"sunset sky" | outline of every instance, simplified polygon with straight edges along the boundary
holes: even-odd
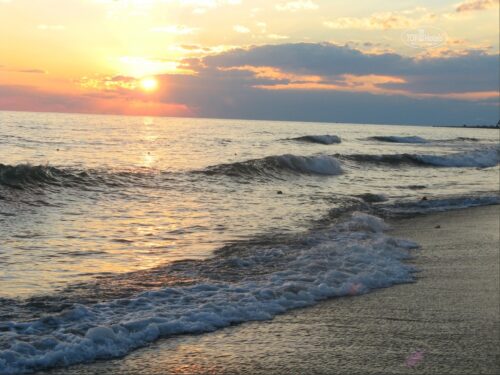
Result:
[[[499,0],[429,1],[277,0],[0,0],[0,110],[69,112],[318,121],[430,124],[489,124],[498,122],[498,66]]]

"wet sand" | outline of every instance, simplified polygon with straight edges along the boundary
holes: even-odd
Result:
[[[393,223],[392,235],[417,241],[423,246],[412,262],[421,270],[416,276],[416,282],[376,291],[366,295],[328,300],[312,307],[293,311],[264,322],[252,322],[197,336],[184,336],[161,340],[146,348],[138,350],[124,358],[44,372],[44,374],[114,374],[118,375],[191,374],[321,374],[355,375],[360,374],[492,374],[500,374],[500,347],[499,206],[488,206],[406,219]]]

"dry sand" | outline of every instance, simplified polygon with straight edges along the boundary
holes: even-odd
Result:
[[[345,375],[368,374],[496,374],[500,374],[499,205],[435,214],[397,221],[394,225],[393,235],[418,241],[422,247],[413,262],[421,270],[415,283],[395,286],[362,296],[333,299],[308,308],[293,311],[266,322],[252,322],[197,336],[186,336],[161,340],[150,346],[132,353],[125,358],[72,367],[48,372],[53,374],[149,374],[334,374]]]

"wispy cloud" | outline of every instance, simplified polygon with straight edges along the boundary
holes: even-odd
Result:
[[[421,24],[429,23],[436,19],[437,15],[429,11],[425,8],[416,8],[408,10],[395,12],[380,12],[374,13],[368,17],[343,17],[324,22],[324,26],[334,29],[352,29],[375,30],[402,29],[417,26]]]
[[[235,25],[234,24],[233,29],[235,32],[245,34],[250,32],[250,29],[244,26],[240,25]]]
[[[499,2],[499,0],[469,0],[461,3],[457,5],[456,10],[456,12],[460,13],[467,12],[477,11],[494,8],[494,7],[498,6]]]
[[[159,26],[151,28],[150,31],[160,33],[166,33],[178,35],[188,35],[197,33],[200,29],[199,28],[191,27],[183,25],[166,25],[164,26]]]
[[[306,10],[315,10],[319,9],[319,5],[314,2],[310,0],[299,0],[295,1],[291,1],[283,3],[280,3],[275,6],[276,10],[281,11],[296,12]]]
[[[282,40],[289,39],[289,36],[285,35],[275,34],[269,34],[266,36],[270,39],[277,40]]]
[[[21,73],[36,74],[46,74],[47,72],[43,70],[39,69],[20,69],[15,71]]]
[[[0,65],[0,71],[5,71],[15,73],[37,74],[46,74],[48,73],[44,70],[35,68],[19,69],[10,69],[6,66],[2,65]]]
[[[176,2],[183,7],[188,7],[192,8],[192,14],[202,15],[206,13],[211,10],[218,8],[222,6],[234,6],[242,4],[242,0],[177,0]]]

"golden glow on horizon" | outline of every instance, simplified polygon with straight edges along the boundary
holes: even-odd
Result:
[[[154,78],[148,77],[150,78],[145,78],[140,81],[140,87],[145,91],[152,92],[150,91],[155,91],[158,87],[158,81]]]

